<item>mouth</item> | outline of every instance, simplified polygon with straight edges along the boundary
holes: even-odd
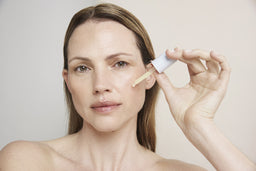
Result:
[[[95,104],[91,105],[91,109],[92,109],[97,112],[100,113],[109,113],[118,108],[121,104],[122,103],[110,102],[96,102],[98,103],[93,103]]]

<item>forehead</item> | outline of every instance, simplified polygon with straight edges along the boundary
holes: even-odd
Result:
[[[75,56],[84,56],[84,55],[88,56],[107,55],[119,52],[123,52],[136,53],[137,56],[139,52],[136,42],[135,34],[130,30],[121,24],[117,22],[110,20],[89,20],[76,28],[73,33],[70,39],[68,48],[69,58]]]

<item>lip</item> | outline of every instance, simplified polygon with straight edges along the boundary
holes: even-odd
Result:
[[[91,105],[91,109],[92,109],[97,112],[100,113],[109,113],[113,111],[121,105],[121,103],[114,102],[108,101],[106,102],[97,102]]]

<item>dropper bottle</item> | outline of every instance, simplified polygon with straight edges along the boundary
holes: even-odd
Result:
[[[132,86],[133,87],[134,87],[149,76],[154,72],[157,71],[159,73],[161,73],[170,66],[177,61],[172,59],[171,59],[166,56],[166,53],[164,53],[157,58],[152,61],[151,62],[153,66],[150,70],[137,79]]]

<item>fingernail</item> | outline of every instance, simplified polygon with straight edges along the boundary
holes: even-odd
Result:
[[[170,53],[174,53],[175,51],[176,50],[172,49],[168,51],[170,51]]]
[[[211,52],[214,56],[218,57],[219,55],[219,53],[213,50]]]
[[[174,49],[170,49],[172,50],[168,49],[167,51],[169,55],[175,54],[173,53],[175,52]]]

